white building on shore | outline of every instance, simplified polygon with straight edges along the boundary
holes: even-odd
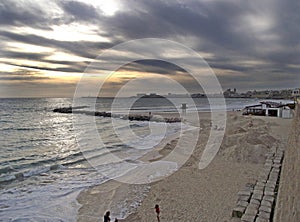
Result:
[[[260,104],[256,105],[248,106],[244,108],[243,116],[244,115],[252,115],[269,116],[285,118],[292,118],[293,116],[293,112],[291,108],[293,104],[284,104],[273,102],[260,102]]]

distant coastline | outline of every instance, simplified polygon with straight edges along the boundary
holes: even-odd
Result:
[[[168,93],[167,95],[161,95],[157,93],[149,93],[151,94],[143,93],[137,93],[137,94],[133,96],[123,97],[118,97],[121,98],[209,98],[230,98],[263,99],[294,99],[300,97],[300,88],[290,89],[276,90],[278,89],[270,90],[252,90],[245,92],[241,92],[241,93],[236,90],[236,88],[232,89],[230,88],[228,89],[227,89],[223,92],[211,94],[200,93],[186,94],[188,93],[184,94]],[[109,99],[113,99],[116,97],[90,96],[85,96],[81,98],[94,98]]]

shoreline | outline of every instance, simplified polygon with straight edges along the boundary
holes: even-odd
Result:
[[[114,202],[119,203],[128,197],[128,193],[132,192],[132,196],[142,195],[144,198],[149,191],[151,184],[141,185],[128,184],[120,182],[114,179],[109,179],[109,180],[101,184],[93,186],[89,188],[82,190],[77,197],[77,201],[81,206],[78,211],[77,216],[77,221],[96,221],[96,219],[101,220],[105,212],[111,208],[105,206],[110,205]],[[180,131],[166,137],[150,151],[138,158],[137,161],[141,161],[146,163],[150,163],[159,160],[165,156],[160,152],[166,148],[172,147],[177,141],[181,133]],[[160,117],[177,118],[179,114],[170,112],[158,112],[153,115]],[[95,198],[94,200],[94,195],[99,196],[103,199],[109,200],[110,203],[106,204],[99,204]],[[143,201],[139,198],[129,198],[131,202],[131,205],[137,204],[138,205]],[[138,206],[133,206],[135,207],[130,206],[128,210],[131,212],[127,215],[127,212],[120,212],[126,215],[126,217],[133,213]],[[118,217],[119,221],[126,218],[121,215],[114,215],[112,210],[110,210],[113,217]],[[96,209],[91,211],[92,206],[95,202],[98,206],[98,210]],[[136,113],[139,115],[142,115],[146,113]],[[118,208],[118,206],[114,205],[113,208]],[[183,121],[179,124],[185,124]]]
[[[271,139],[272,136],[278,137],[273,142],[282,143],[286,136],[279,133],[283,124],[288,130],[289,120],[277,119],[266,117],[249,117],[242,116],[240,112],[227,112],[229,124],[226,130],[226,137],[223,142],[218,154],[209,166],[202,170],[198,170],[198,161],[203,151],[208,135],[207,129],[210,127],[210,114],[196,113],[201,116],[200,127],[204,129],[200,131],[201,136],[193,153],[186,163],[177,171],[162,180],[146,185],[133,185],[125,184],[112,180],[81,192],[77,198],[82,207],[78,210],[77,221],[93,221],[97,218],[101,220],[106,210],[112,211],[112,221],[115,216],[121,217],[118,215],[113,215],[114,211],[121,210],[125,203],[131,202],[130,213],[126,218],[120,219],[120,221],[149,221],[145,218],[155,217],[153,208],[155,204],[160,204],[162,212],[161,219],[164,221],[182,221],[188,218],[192,221],[218,221],[222,218],[231,219],[230,214],[235,204],[237,191],[247,183],[253,182],[257,176],[257,173],[263,164],[261,160],[262,156],[256,156],[245,149],[240,152],[233,143],[240,140],[238,139],[244,135],[248,142],[255,141],[252,137],[255,130],[247,128],[249,120],[252,120],[255,126],[262,130],[265,126],[264,137]],[[141,161],[148,162],[154,162],[168,155],[177,142],[175,136],[167,139],[161,143],[151,151],[140,158]],[[255,147],[262,150],[267,149],[265,143],[260,148],[258,141]],[[200,205],[199,211],[199,215],[192,209],[194,205],[196,206]],[[182,194],[182,198],[175,197],[178,193]],[[203,195],[195,195],[195,193],[200,193]],[[164,113],[161,115],[170,115]]]
[[[137,192],[144,197],[148,193],[150,188],[152,184],[140,185],[133,185],[120,182],[114,179],[111,179],[103,183],[83,190],[78,194],[77,201],[81,206],[78,211],[77,216],[77,221],[95,221],[96,218],[102,218],[105,212],[111,208],[105,207],[111,204],[113,202],[119,203],[131,195],[127,195],[129,190],[139,190]],[[173,148],[176,145],[181,133],[180,131],[174,134],[170,135],[165,138],[150,151],[139,158],[138,160],[146,163],[150,163],[161,159],[167,155]],[[156,112],[152,114],[159,117],[177,118],[179,113],[167,112]],[[126,217],[135,212],[137,206],[129,208],[129,214],[125,217],[118,215],[114,215],[112,211],[111,212],[112,216],[117,216],[120,221],[124,220]],[[93,195],[98,195],[102,199],[110,199],[109,204],[99,204],[95,198],[95,201]],[[138,198],[135,200],[131,200],[132,204],[135,204],[136,201],[138,206],[142,201],[142,200]],[[91,210],[93,203],[97,203],[98,209]],[[210,112],[200,112],[203,114],[205,113],[205,116],[210,116]],[[187,120],[180,123],[185,125]],[[113,208],[117,208],[117,206],[113,206]],[[115,192],[116,189],[120,192]],[[143,188],[136,188],[140,186]],[[139,114],[145,114],[143,113],[136,113]],[[136,195],[133,191],[134,195]]]

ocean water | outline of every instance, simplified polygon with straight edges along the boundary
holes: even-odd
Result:
[[[121,175],[119,169],[126,168],[128,162],[139,163],[138,158],[147,153],[167,137],[189,127],[180,123],[154,123],[133,121],[129,122],[121,119],[116,119],[112,122],[110,118],[100,118],[78,114],[80,121],[75,122],[72,115],[51,112],[55,108],[72,105],[73,99],[69,98],[51,98],[47,99],[0,99],[0,221],[76,221],[76,215],[80,206],[76,201],[76,197],[83,189],[100,184],[110,179]],[[124,98],[115,102],[113,111],[121,113],[128,110],[127,104],[131,104],[130,112],[178,112],[182,103],[187,101],[183,98],[172,98],[171,102],[165,99],[142,99],[137,101],[133,98]],[[77,101],[87,110],[110,111],[114,101],[110,99],[98,99],[94,106],[92,98],[82,98]],[[188,108],[187,112],[206,111],[210,109],[220,109],[216,102],[212,108],[205,99],[196,99],[194,104],[187,104]],[[228,99],[227,104],[227,110],[242,109],[245,105],[254,104],[258,101],[251,99]],[[129,212],[123,209],[122,212],[114,212],[120,217],[124,217]],[[117,157],[115,161],[107,161],[107,157],[113,153]],[[91,132],[92,124],[97,129]],[[99,139],[96,134],[102,138],[99,144]]]

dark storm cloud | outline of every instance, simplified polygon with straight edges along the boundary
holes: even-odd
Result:
[[[77,62],[75,63],[72,61],[51,60],[47,59],[46,62],[48,63],[55,64],[64,65],[68,67],[72,67],[74,70],[78,70],[74,72],[83,72],[85,68],[87,68],[89,66],[90,62],[86,61],[87,62]]]
[[[208,1],[203,2],[197,1],[190,1],[185,4],[180,4],[169,1],[141,1],[129,4],[131,9],[120,13],[106,20],[106,29],[111,32],[122,35],[127,39],[149,37],[159,37],[181,41],[179,36],[191,36],[198,40],[194,43],[194,49],[212,53],[216,56],[210,60],[209,64],[214,68],[228,69],[247,73],[254,76],[253,70],[264,67],[256,66],[255,64],[251,67],[240,66],[238,60],[242,58],[268,62],[270,66],[281,66],[279,71],[283,72],[290,71],[285,69],[284,64],[292,63],[297,64],[300,58],[299,46],[300,26],[299,1],[291,0],[282,2],[277,0],[271,2],[263,1],[265,4],[245,1]],[[264,17],[272,21],[271,27],[266,27],[263,31],[258,31],[249,24],[244,21],[247,15],[257,18]],[[273,35],[278,38],[274,40],[264,39],[263,36]],[[219,63],[219,57],[228,57],[226,63]],[[263,81],[260,77],[260,75],[256,75],[257,81]],[[275,12],[269,12],[268,7],[275,9]],[[252,24],[259,26],[261,21],[258,19],[256,24]],[[189,45],[188,41],[182,43]]]
[[[52,54],[50,53],[37,53],[21,52],[11,51],[7,50],[1,53],[5,54],[6,58],[21,59],[26,59],[30,60],[41,61],[44,57],[49,56]],[[0,60],[1,62],[1,57]]]
[[[64,11],[70,15],[76,20],[80,20],[85,21],[93,20],[100,17],[99,13],[98,12],[93,6],[86,4],[82,2],[74,1],[63,1],[59,4],[61,4]]]
[[[141,60],[133,62],[122,67],[121,70],[130,71],[144,72],[147,73],[147,72],[151,73],[155,73],[165,75],[177,75],[175,74],[179,71],[184,71],[183,69],[175,65],[164,61],[156,60],[152,60],[148,59],[150,60]]]
[[[277,14],[276,19],[276,25],[272,31],[279,34],[280,38],[280,42],[286,46],[288,45],[291,46],[299,45],[300,41],[299,37],[300,31],[299,20],[300,22],[300,13],[299,15],[300,7],[300,2],[297,0],[289,0],[287,1],[277,1],[278,7],[275,9],[277,9],[276,14]]]
[[[232,71],[245,72],[249,71],[253,69],[252,67],[248,67],[236,64],[231,64],[229,61],[228,63],[224,62],[220,62],[212,60],[211,61],[211,62],[208,61],[209,64],[212,69],[217,69],[228,70]]]
[[[50,39],[33,34],[23,35],[14,33],[7,31],[0,31],[0,39],[2,39],[6,41],[14,41],[41,46],[50,47],[59,51],[63,51],[72,53],[78,56],[80,56],[86,58],[90,58],[92,59],[96,57],[101,51],[101,50],[112,47],[115,44],[111,43],[103,43],[84,41],[76,41],[72,42],[68,41],[62,41],[51,39]]]
[[[47,22],[47,18],[46,18],[42,15],[44,15],[43,10],[37,7],[35,7],[35,4],[31,4],[29,0],[26,5],[26,3],[21,1],[2,1],[0,4],[0,24],[3,25],[11,25],[18,26],[27,25],[42,28],[45,23]]]
[[[13,63],[6,63],[6,64],[21,68],[34,69],[42,71],[50,71],[67,72],[81,72],[84,70],[80,67],[73,67],[73,65],[69,67],[61,67],[55,68],[43,67],[36,65],[37,66],[31,65],[26,65],[24,64],[20,65]]]
[[[130,5],[131,11],[127,11],[119,13],[115,16],[105,20],[107,29],[111,31],[115,30],[120,34],[129,38],[160,37],[167,38],[171,38],[179,36],[194,36],[199,38],[199,42],[203,41],[213,42],[225,48],[237,48],[241,49],[255,41],[247,33],[235,31],[238,21],[243,14],[248,12],[252,9],[246,3],[242,4],[230,1],[226,2],[213,1],[197,2],[193,1],[188,4],[179,4],[172,1],[138,1],[129,1],[128,5]]]
[[[28,26],[41,29],[46,29],[51,30],[51,25],[68,24],[78,20],[87,21],[101,17],[93,6],[77,1],[55,1],[51,2],[43,1],[38,1],[30,0],[26,1],[10,0],[0,2],[0,24],[3,25],[18,26],[20,27],[25,25]],[[51,6],[55,5],[60,8],[66,13],[62,16],[59,16],[54,13],[52,15],[52,10]]]

